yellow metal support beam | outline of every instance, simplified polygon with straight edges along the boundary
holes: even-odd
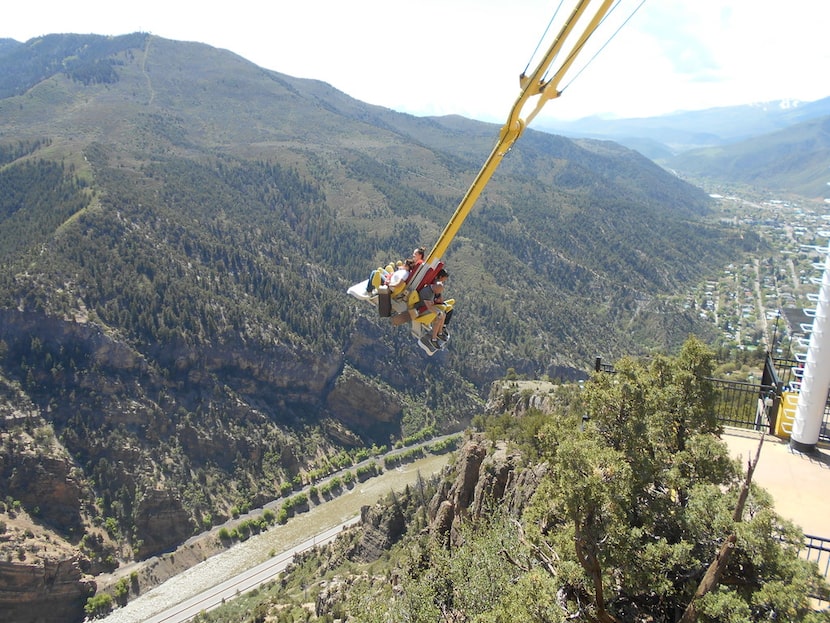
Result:
[[[610,10],[614,0],[602,0],[598,3],[591,0],[581,0],[575,7],[531,76],[521,75],[520,80],[521,91],[511,110],[507,121],[500,131],[497,142],[483,166],[436,242],[426,259],[426,264],[431,265],[442,257],[501,161],[530,122],[548,101],[560,96],[559,85],[588,39]],[[534,109],[522,120],[521,115],[528,102],[534,97],[538,98]],[[547,81],[543,78],[558,58],[562,59],[561,64]],[[589,13],[589,8],[596,3],[595,11]],[[577,38],[570,42],[571,35],[578,33]],[[561,57],[567,43],[567,55]],[[583,22],[584,26],[577,32],[577,26]]]

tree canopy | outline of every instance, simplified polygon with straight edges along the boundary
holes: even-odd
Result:
[[[446,548],[434,542],[424,544],[412,563],[405,563],[401,590],[391,603],[397,620],[422,621],[534,622],[575,620],[592,622],[697,620],[726,622],[827,620],[826,615],[813,611],[808,596],[824,584],[814,564],[800,559],[797,550],[804,537],[798,527],[776,515],[769,494],[751,484],[744,504],[740,492],[749,482],[721,439],[711,410],[717,394],[708,379],[714,356],[697,340],[689,339],[677,357],[656,356],[648,361],[627,359],[616,364],[616,374],[598,373],[586,384],[577,402],[541,421],[534,416],[535,438],[542,460],[548,463],[546,475],[518,521],[497,509],[488,520],[466,525],[461,545]],[[724,546],[732,550],[719,569],[718,581],[699,592],[702,581]],[[393,597],[391,592],[370,603],[376,617],[380,601]],[[694,614],[683,614],[694,601]]]

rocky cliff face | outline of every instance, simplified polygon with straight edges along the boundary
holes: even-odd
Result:
[[[167,490],[154,489],[140,496],[137,502],[135,514],[136,519],[135,526],[138,534],[144,535],[144,539],[139,543],[137,556],[140,559],[144,559],[158,552],[171,550],[184,541],[194,533],[195,525],[180,499]]]
[[[79,535],[84,527],[81,515],[82,484],[79,480],[77,470],[73,470],[73,461],[53,442],[53,432],[46,422],[39,418],[28,419],[24,420],[32,430],[33,436],[25,432],[22,422],[7,420],[0,422],[0,437],[5,441],[4,450],[0,452],[0,499],[18,501],[23,507],[35,510],[39,520],[68,535]],[[13,423],[18,423],[22,427],[16,430]]]
[[[361,509],[360,536],[351,551],[350,558],[360,562],[368,562],[376,560],[402,537],[406,530],[407,525],[406,518],[399,506],[379,504],[371,507],[366,506]]]
[[[343,376],[326,396],[326,406],[336,419],[349,429],[359,431],[373,440],[381,443],[398,430],[402,412],[401,407],[378,387],[369,384],[358,375]]]
[[[446,542],[457,540],[460,523],[466,519],[475,519],[487,514],[493,505],[498,505],[517,515],[527,504],[547,471],[546,464],[525,466],[519,454],[509,452],[504,444],[494,445],[482,435],[473,435],[458,451],[456,459],[439,485],[437,491],[427,503],[428,531]],[[361,521],[345,557],[362,562],[369,562],[377,559],[404,536],[408,525],[408,516],[402,507],[420,504],[414,497],[391,504],[387,502],[362,508]]]
[[[0,621],[28,621],[5,618],[6,607],[23,614],[36,602],[55,612],[79,612],[79,617],[63,616],[62,621],[80,620],[84,601],[92,585],[72,575],[77,567],[94,574],[107,571],[133,556],[142,559],[173,549],[206,524],[229,517],[232,506],[245,501],[255,506],[280,497],[280,484],[303,478],[303,472],[318,468],[341,449],[388,442],[390,435],[400,435],[401,406],[387,397],[378,385],[352,369],[344,375],[342,353],[317,354],[300,346],[274,345],[269,349],[240,342],[197,347],[185,344],[134,344],[90,321],[88,317],[60,318],[44,313],[0,308],[0,525],[10,524],[12,510],[29,516],[45,534],[33,540],[25,528],[0,534],[0,548],[6,561],[0,587],[3,593]],[[49,541],[67,545],[66,558],[50,558]]]
[[[223,517],[242,495],[221,483],[234,481],[227,473],[243,470],[250,482],[245,484],[251,503],[279,497],[279,482],[291,481],[319,457],[339,449],[388,442],[390,435],[400,434],[401,405],[384,397],[380,388],[358,373],[342,375],[343,362],[341,354],[320,355],[294,346],[275,345],[268,351],[239,342],[222,346],[146,345],[141,349],[85,320],[55,318],[46,314],[0,309],[0,379],[4,368],[12,373],[0,401],[4,405],[13,385],[26,403],[0,421],[0,454],[0,491],[23,503],[28,510],[39,509],[39,516],[64,532],[80,529],[81,490],[88,484],[104,503],[103,514],[118,519],[124,533],[134,535],[142,557],[162,552],[189,536],[204,516]],[[54,458],[35,444],[23,451],[14,442],[15,431],[34,418],[50,429],[63,456]],[[182,499],[182,493],[197,480],[202,488],[211,480],[221,484],[199,509]],[[315,437],[310,443],[302,438],[305,433]]]
[[[481,435],[475,435],[460,450],[454,469],[454,478],[445,480],[429,504],[430,529],[433,534],[452,543],[458,538],[458,529],[460,522],[467,518],[477,518],[487,513],[490,505],[497,504],[517,514],[529,501],[546,470],[545,464],[528,468],[523,465],[520,454],[509,452],[504,444],[494,446]]]
[[[92,503],[83,485],[80,471],[56,439],[52,428],[25,399],[14,385],[2,380],[0,386],[4,391],[4,416],[0,420],[0,555],[0,620],[11,623],[39,623],[79,621],[83,618],[86,599],[95,592],[95,585],[89,574],[101,569],[101,561],[112,552],[104,538],[81,539],[88,529],[82,508]]]
[[[456,460],[448,468],[435,494],[426,503],[427,526],[425,530],[447,545],[458,545],[461,521],[485,516],[494,505],[499,505],[517,516],[527,504],[547,471],[546,464],[524,466],[520,454],[509,452],[504,444],[495,445],[482,435],[472,435],[457,452]],[[405,535],[412,521],[413,514],[420,514],[424,508],[417,491],[410,491],[409,497],[403,496],[362,509],[360,523],[328,548],[318,563],[328,569],[335,569],[346,560],[368,563],[377,560]],[[351,576],[338,576],[322,583],[315,607],[318,616],[335,611],[346,601],[355,578]],[[375,578],[378,583],[387,583],[390,578]]]
[[[11,623],[64,623],[83,620],[84,614],[84,606],[88,597],[95,593],[95,583],[83,576],[79,558],[73,558],[59,561],[45,560],[38,564],[17,564],[0,561],[0,609],[2,620]]]

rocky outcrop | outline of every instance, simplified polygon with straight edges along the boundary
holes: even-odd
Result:
[[[512,495],[515,488],[515,482],[521,472],[519,455],[508,453],[504,444],[500,444],[495,449],[493,453],[488,455],[482,462],[470,505],[470,513],[474,518],[485,514],[494,501],[503,501],[506,497],[509,489]]]
[[[2,444],[0,451],[0,500],[12,499],[20,503],[36,517],[40,523],[45,524],[64,535],[80,535],[84,526],[81,515],[82,499],[84,495],[83,484],[78,478],[81,471],[74,469],[74,462],[62,446],[56,443],[53,428],[34,412],[19,417],[13,416],[0,419],[0,440]]]
[[[315,616],[322,617],[343,610],[342,604],[347,602],[354,580],[352,577],[342,577],[338,576],[320,583],[319,590],[315,603]],[[338,618],[334,621],[341,621],[345,619]]]
[[[473,438],[466,443],[459,452],[455,465],[455,477],[453,481],[446,480],[440,485],[439,490],[430,502],[429,515],[433,522],[433,529],[440,528],[439,533],[443,533],[453,525],[456,517],[467,516],[469,507],[474,498],[475,489],[480,478],[480,472],[481,466],[487,454],[489,445],[481,438]]]
[[[553,391],[556,385],[539,381],[527,382],[498,380],[492,383],[485,409],[486,413],[510,413],[516,417],[523,416],[528,410],[536,410],[546,413],[551,412],[556,399]]]
[[[540,463],[525,468],[519,469],[512,473],[510,478],[506,485],[503,503],[508,512],[512,516],[518,516],[528,504],[536,490],[548,472],[548,463]]]
[[[140,540],[137,557],[143,559],[156,554],[174,549],[179,544],[183,542],[193,534],[195,526],[188,513],[183,507],[179,498],[169,491],[155,489],[148,491],[138,499],[135,514],[135,528]]]
[[[404,535],[407,527],[406,518],[401,508],[397,505],[377,504],[373,506],[365,506],[361,508],[360,536],[349,553],[349,558],[359,562],[370,562],[376,560]]]
[[[37,565],[0,562],[0,611],[3,621],[10,623],[71,623],[83,621],[84,616],[84,606],[88,598],[95,593],[96,587],[94,582],[84,577],[81,568],[81,559],[77,558],[54,561],[48,559]]]
[[[430,532],[440,538],[452,543],[457,539],[459,523],[468,517],[474,519],[487,514],[492,506],[497,504],[510,510],[511,514],[518,515],[529,501],[547,470],[547,466],[543,464],[527,468],[523,467],[520,454],[508,452],[504,444],[493,445],[482,436],[473,436],[458,452],[453,479],[446,480],[433,497],[429,504]]]

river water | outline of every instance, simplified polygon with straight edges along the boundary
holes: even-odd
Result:
[[[125,607],[117,609],[101,621],[108,623],[142,623],[153,616],[221,583],[226,580],[263,562],[274,555],[287,551],[306,540],[358,515],[362,506],[372,505],[392,491],[399,491],[416,483],[419,475],[425,479],[440,471],[450,461],[451,453],[441,455],[431,455],[357,484],[349,491],[332,500],[313,507],[307,512],[296,515],[285,524],[275,526],[204,561],[173,577],[142,595],[131,600]]]

